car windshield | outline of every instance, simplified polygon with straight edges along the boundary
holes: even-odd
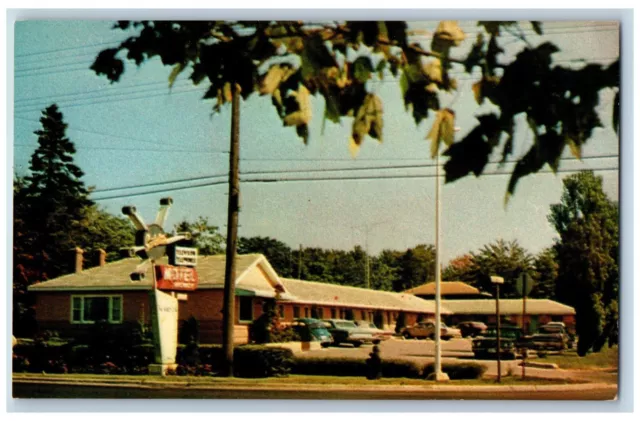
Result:
[[[356,327],[355,323],[351,322],[336,322],[335,325],[340,328],[354,328]]]

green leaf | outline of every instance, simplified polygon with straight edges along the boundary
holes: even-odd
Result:
[[[339,123],[341,115],[340,111],[339,92],[337,88],[332,89],[324,93],[325,103],[325,110],[324,117],[329,120],[335,123]]]
[[[615,96],[614,98],[613,105],[613,110],[612,121],[613,127],[618,135],[619,135],[619,131],[620,109],[620,92],[618,91]]]
[[[185,63],[179,63],[174,66],[174,67],[168,78],[169,84],[169,88],[171,89],[178,75],[183,71],[185,67]]]
[[[402,97],[404,98],[406,94],[409,89],[409,82],[407,77],[404,71],[402,72],[401,72],[399,84],[400,85],[401,93]]]
[[[533,28],[537,35],[543,35],[542,27],[542,23],[539,21],[531,21],[531,24]]]
[[[326,47],[322,38],[318,33],[309,37],[304,44],[304,48],[301,55],[301,72],[303,80],[307,80],[314,77],[323,67],[333,67],[337,65],[334,59]]]
[[[361,83],[366,83],[370,78],[371,74],[374,70],[371,61],[368,57],[362,56],[356,59],[351,67],[353,70],[353,77]]]

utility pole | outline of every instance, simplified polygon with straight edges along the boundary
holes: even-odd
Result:
[[[222,376],[233,377],[234,328],[235,320],[235,290],[236,268],[235,261],[237,245],[237,236],[240,188],[239,181],[239,155],[240,87],[237,83],[233,83],[232,90],[232,114],[230,144],[229,176],[228,214],[226,248],[225,275],[223,310],[223,359]]]
[[[298,275],[297,279],[301,279],[301,275],[302,259],[302,244],[299,244],[298,264]]]

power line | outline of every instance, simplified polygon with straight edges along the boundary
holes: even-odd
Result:
[[[367,167],[332,168],[312,169],[296,169],[274,170],[241,171],[241,175],[265,175],[270,174],[293,173],[325,172],[348,171],[368,171],[377,170],[400,169],[420,169],[433,168],[437,164],[430,163],[419,165],[414,164],[410,165],[383,166]],[[158,182],[147,184],[142,184],[95,190],[93,192],[101,192],[141,188],[145,187],[171,184],[184,182],[195,181],[225,176],[227,174],[212,175]],[[585,157],[582,159],[592,159],[615,158],[619,155],[603,155],[601,156],[593,156]],[[576,158],[559,158],[562,160],[576,160]],[[488,164],[501,164],[497,161],[492,162],[488,162]],[[513,160],[506,163],[516,163],[518,160]]]
[[[240,179],[244,183],[271,183],[298,182],[310,181],[311,182],[336,181],[380,180],[389,179],[410,179],[435,178],[436,174],[426,174],[422,175],[388,175],[380,176],[326,177],[319,178],[311,177],[285,178],[278,178],[264,179],[258,178]],[[145,192],[124,194],[91,199],[97,201],[117,199],[138,196],[163,193],[171,191],[182,190],[219,185],[227,183],[227,181],[214,181],[216,182],[204,183],[195,185],[171,188],[161,189]],[[564,173],[584,171],[617,171],[619,167],[610,167],[606,168],[567,169],[558,169],[555,173]],[[511,172],[494,172],[490,173],[484,173],[480,176],[494,176],[511,175]],[[554,173],[552,170],[540,170],[534,174]]]
[[[162,185],[178,183],[194,181],[198,181],[210,178],[214,178],[227,176],[229,174],[216,174],[218,175],[213,175],[197,177],[187,178],[176,180],[143,184],[135,185],[137,186],[125,186],[100,189],[93,190],[92,193],[99,193],[135,188],[141,188],[152,187]]]
[[[111,45],[115,46],[121,44],[122,40],[116,41],[111,41],[94,44],[88,44],[80,46],[69,47],[51,50],[48,50],[37,52],[18,54],[15,55],[16,58],[21,58],[34,56],[39,55],[43,55],[57,52],[74,50]]]

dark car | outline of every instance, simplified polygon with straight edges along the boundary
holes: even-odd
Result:
[[[483,322],[471,321],[466,321],[460,323],[456,326],[461,332],[462,337],[471,337],[473,338],[484,333],[487,329],[487,325]]]
[[[563,351],[568,348],[568,337],[560,333],[544,333],[540,332],[531,336],[530,340],[531,344],[529,348],[542,351],[542,350]]]
[[[355,347],[359,347],[365,343],[373,343],[375,338],[370,331],[360,328],[353,321],[338,319],[322,320],[333,338],[333,345],[339,345],[342,343],[347,343],[351,344]]]
[[[293,320],[292,326],[296,332],[300,335],[302,341],[315,342],[320,342],[321,346],[327,347],[334,341],[331,334],[326,327],[324,322],[320,320],[308,318],[302,318]]]
[[[523,335],[521,329],[516,326],[501,326],[500,331],[500,354],[501,358],[510,359],[515,359],[518,354],[518,350],[522,348],[528,348],[530,344],[528,338]],[[497,334],[498,331],[496,326],[488,326],[485,332],[480,336],[473,338],[472,347],[475,359],[494,358],[498,355]]]
[[[575,336],[568,331],[564,323],[560,322],[551,322],[546,324],[539,327],[537,334],[544,335],[554,334],[558,334],[562,335],[565,344],[567,348],[573,348],[575,341]]]

